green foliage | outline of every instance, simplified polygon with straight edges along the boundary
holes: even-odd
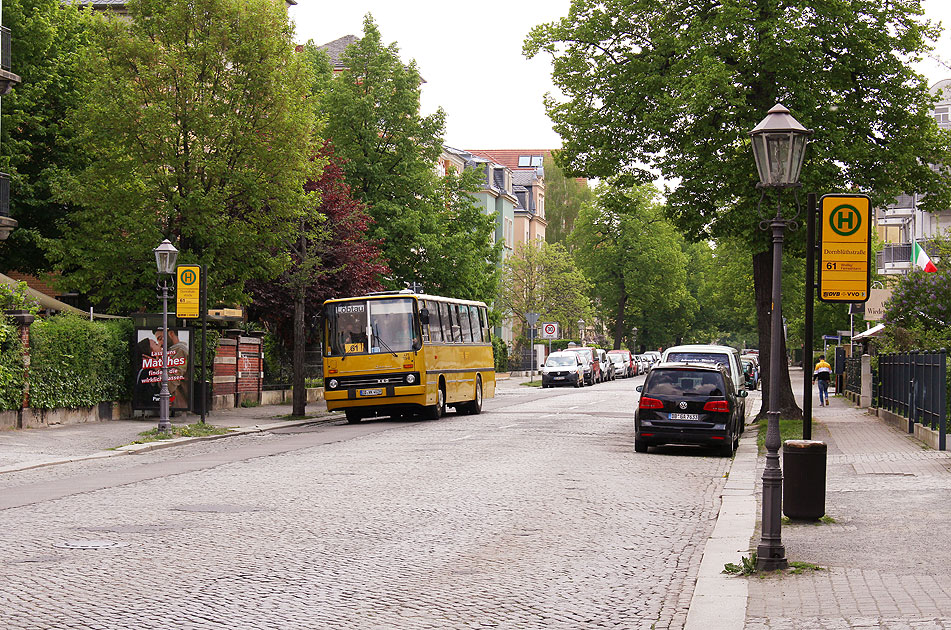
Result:
[[[601,303],[601,318],[610,323],[615,344],[633,344],[633,328],[638,327],[637,342],[652,347],[671,345],[684,336],[697,310],[696,300],[688,290],[687,281],[689,261],[684,251],[682,238],[665,218],[658,202],[656,189],[650,185],[628,187],[615,180],[596,189],[597,203],[582,207],[570,239],[575,247],[575,257],[592,285],[592,293]]]
[[[292,382],[293,376],[293,365],[291,353],[281,342],[280,337],[269,331],[262,339],[264,355],[264,382],[270,384],[287,384]]]
[[[88,40],[87,21],[74,4],[53,0],[5,0],[3,8],[3,23],[13,31],[11,58],[12,70],[23,78],[10,94],[3,95],[3,124],[0,130],[0,170],[9,174],[14,195],[10,197],[10,212],[19,224],[0,250],[0,268],[34,272],[51,269],[42,246],[44,239],[60,237],[59,221],[73,210],[72,206],[58,202],[53,196],[53,183],[60,173],[75,170],[84,164],[84,152],[71,129],[62,122],[82,97],[85,88],[80,77],[80,52]]]
[[[725,563],[723,573],[750,576],[756,572],[756,568],[757,556],[756,552],[752,552],[749,557],[745,556],[741,557],[741,566],[734,563]]]
[[[23,348],[20,338],[18,328],[9,321],[4,316],[0,315],[0,410],[8,410],[20,408],[23,401],[24,370],[23,357]]]
[[[202,373],[201,365],[202,339],[200,327],[196,327],[192,336],[192,344],[194,349],[193,374],[193,379],[198,382],[202,381],[203,377],[211,382],[214,366],[214,359],[217,349],[219,341],[222,335],[221,330],[209,329],[205,332],[207,348],[205,358],[206,367],[205,365],[206,374]]]
[[[546,242],[551,243],[560,243],[570,248],[569,236],[573,229],[575,221],[582,207],[592,202],[594,198],[594,193],[588,185],[573,178],[566,177],[564,172],[556,163],[553,157],[546,156],[544,160],[545,190],[545,217],[548,223],[546,230]]]
[[[293,32],[284,4],[268,0],[196,0],[189,2],[129,0],[129,20],[98,14],[92,24],[92,42],[80,59],[84,96],[67,123],[89,153],[90,163],[78,173],[60,178],[55,189],[62,199],[80,206],[64,225],[64,237],[50,244],[52,260],[63,268],[62,286],[83,292],[112,311],[129,311],[154,302],[155,269],[152,249],[167,236],[180,251],[179,263],[204,263],[211,271],[208,275],[209,304],[245,302],[245,282],[252,278],[270,279],[287,265],[288,255],[274,254],[297,225],[298,216],[314,205],[302,186],[315,167],[311,103],[306,99],[314,81],[310,71],[294,52]]]
[[[509,353],[507,343],[500,337],[493,337],[492,340],[494,360],[494,367],[497,372],[508,372],[508,355]]]
[[[951,240],[946,234],[934,239],[934,247],[938,250],[934,260],[937,271],[928,273],[916,269],[899,279],[885,308],[884,321],[886,325],[878,344],[879,352],[902,352],[915,349],[926,350],[936,350],[940,348],[951,348],[951,277]]]
[[[229,433],[230,429],[207,424],[198,423],[194,423],[189,425],[173,425],[169,431],[161,431],[156,428],[139,433],[141,439],[135,440],[132,444],[139,444],[172,439],[182,437],[203,437],[213,435],[221,435]]]
[[[780,418],[780,445],[787,440],[802,438],[802,418]],[[759,454],[765,453],[765,442],[767,430],[767,422],[765,418],[758,421],[757,445]]]
[[[573,175],[607,178],[622,172],[643,182],[656,173],[679,184],[667,194],[668,213],[693,241],[728,236],[743,238],[754,254],[769,247],[768,232],[758,229],[756,177],[748,133],[777,101],[786,105],[804,126],[815,130],[802,172],[805,191],[859,190],[870,194],[875,208],[905,192],[927,193],[927,210],[951,207],[951,171],[931,169],[930,164],[950,163],[951,134],[938,128],[930,113],[934,101],[925,79],[912,68],[940,31],[923,19],[920,0],[885,4],[872,0],[821,4],[799,0],[779,4],[742,0],[702,10],[686,0],[644,0],[640,2],[573,0],[567,17],[533,28],[523,48],[529,57],[545,52],[554,58],[553,80],[565,100],[548,97],[545,104],[565,147],[556,158]],[[802,248],[802,231],[787,233],[786,248]]]
[[[129,320],[114,320],[103,322],[93,322],[68,314],[35,321],[31,327],[30,407],[43,409],[88,407],[105,401],[129,400],[131,394],[130,343],[133,327]]]
[[[514,316],[521,327],[521,331],[527,331],[525,313],[534,312],[541,314],[539,321],[558,322],[563,331],[576,330],[579,317],[590,321],[591,306],[587,294],[590,285],[564,246],[559,243],[549,244],[541,240],[517,244],[514,253],[505,260],[503,267],[503,279],[499,295],[499,306]]]
[[[29,295],[27,282],[19,281],[14,288],[5,283],[0,283],[0,312],[10,310],[24,310],[34,315],[39,312],[40,307],[36,300]]]
[[[383,241],[383,254],[393,272],[392,288],[402,288],[404,282],[418,280],[425,267],[426,237],[438,234],[444,226],[437,225],[436,193],[437,177],[433,167],[441,151],[445,115],[442,109],[427,117],[420,114],[420,87],[422,81],[414,61],[404,65],[395,44],[384,46],[380,32],[371,17],[366,15],[363,36],[343,54],[341,60],[346,69],[327,85],[325,93],[318,98],[318,114],[326,123],[324,132],[333,143],[337,154],[345,159],[344,169],[353,194],[368,205],[375,224],[371,229],[371,238]]]

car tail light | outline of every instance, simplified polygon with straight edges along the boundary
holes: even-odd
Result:
[[[730,413],[730,406],[728,401],[724,400],[713,400],[705,403],[703,409],[705,411],[713,412]]]
[[[725,436],[711,436],[711,439],[714,440],[724,440],[726,439]]]
[[[663,409],[663,402],[659,400],[645,396],[641,396],[639,403],[639,409]]]

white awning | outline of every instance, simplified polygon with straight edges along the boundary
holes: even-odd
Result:
[[[855,341],[879,336],[885,328],[885,324],[878,324],[861,333],[857,334],[853,337],[853,341]]]

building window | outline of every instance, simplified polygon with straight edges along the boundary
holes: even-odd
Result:
[[[524,155],[520,156],[519,155],[518,164],[519,167],[541,167],[543,164],[543,156],[539,155]]]

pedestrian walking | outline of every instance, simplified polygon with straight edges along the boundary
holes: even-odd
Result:
[[[831,367],[829,363],[825,361],[825,355],[820,355],[813,374],[813,382],[818,384],[819,398],[819,406],[829,406],[828,389],[831,376]]]

